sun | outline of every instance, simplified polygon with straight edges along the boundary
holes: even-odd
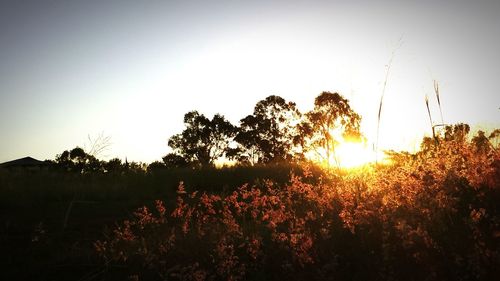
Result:
[[[366,142],[343,141],[337,145],[333,154],[334,159],[333,160],[334,165],[336,165],[341,168],[356,168],[375,161],[375,153],[367,146]]]
[[[328,155],[323,148],[318,148],[313,151],[309,151],[305,156],[310,160],[318,163],[325,168],[355,169],[366,165],[372,163],[376,162],[376,153],[371,149],[369,147],[366,141],[347,140],[343,139],[337,142],[335,147],[330,154],[329,160],[326,156]]]

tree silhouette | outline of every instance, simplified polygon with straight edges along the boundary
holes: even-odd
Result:
[[[151,163],[147,166],[147,172],[151,174],[152,173],[153,173],[166,169],[166,167],[165,163],[159,161],[155,161]]]
[[[81,147],[76,147],[71,150],[66,150],[60,154],[56,156],[55,162],[58,166],[66,171],[71,171],[79,173],[97,172],[102,170],[102,163],[95,157],[86,153]]]
[[[284,161],[293,159],[292,147],[294,138],[297,134],[297,130],[296,126],[300,119],[301,114],[297,109],[295,103],[287,101],[280,96],[272,95],[260,101],[255,106],[253,114],[241,119],[239,131],[235,139],[241,146],[239,151],[239,161],[248,162],[252,164]]]
[[[58,167],[67,171],[69,171],[73,169],[74,164],[70,157],[69,151],[67,149],[60,154],[56,155],[55,162]]]
[[[344,98],[338,93],[323,92],[315,98],[314,106],[313,110],[305,114],[306,118],[300,126],[301,134],[304,139],[297,141],[302,144],[304,150],[311,151],[315,151],[326,163],[331,164],[332,156],[334,155],[336,146],[341,139],[352,138],[360,139],[361,135],[359,130],[361,118],[350,106],[348,100]],[[320,154],[319,150],[323,151]]]
[[[183,156],[173,153],[170,153],[168,154],[162,158],[163,162],[167,168],[180,168],[189,166],[190,162],[183,157]]]
[[[104,168],[106,172],[115,174],[119,174],[124,171],[124,166],[119,158],[113,158],[103,164]]]
[[[181,156],[189,162],[197,164],[201,166],[206,166],[213,165],[214,161],[224,156],[229,147],[229,143],[236,133],[236,128],[221,115],[217,114],[211,120],[196,111],[192,111],[185,114],[184,121],[186,128],[182,133],[173,136],[169,139],[168,144],[173,149],[175,153]]]

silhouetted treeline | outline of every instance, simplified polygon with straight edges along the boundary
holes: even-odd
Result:
[[[361,118],[349,105],[349,101],[337,93],[324,92],[315,98],[313,110],[303,114],[299,111],[294,102],[288,101],[276,95],[272,95],[260,101],[255,105],[253,113],[241,119],[239,126],[233,125],[221,115],[217,113],[211,120],[197,111],[187,112],[184,117],[185,130],[171,137],[167,143],[174,151],[163,158],[165,167],[190,167],[211,166],[219,159],[233,160],[242,165],[264,164],[282,162],[296,162],[304,160],[309,152],[314,152],[319,162],[328,162],[333,151],[340,138],[361,138],[359,129]]]
[[[161,160],[148,164],[124,161],[117,158],[106,161],[99,160],[94,154],[79,147],[67,150],[56,156],[55,161],[49,161],[56,170],[83,174],[94,173],[111,173],[115,174],[151,172],[157,170],[175,168],[190,168],[213,167],[217,160],[230,161],[236,165],[251,166],[258,164],[298,163],[307,159],[306,154],[313,155],[317,163],[327,163],[341,138],[354,138],[358,139],[362,137],[359,129],[361,118],[349,105],[349,101],[337,93],[324,92],[315,98],[313,110],[301,114],[294,102],[288,101],[279,96],[271,95],[255,104],[253,113],[241,119],[238,126],[232,124],[221,114],[214,115],[211,119],[195,110],[185,114],[184,121],[186,127],[181,133],[171,136],[167,143],[173,151],[165,156]]]
[[[50,164],[53,171],[64,172],[68,172],[80,174],[107,173],[115,174],[134,173],[144,173],[147,171],[148,165],[143,163],[123,161],[117,158],[114,158],[107,161],[100,160],[95,156],[88,153],[81,147],[76,147],[70,150],[66,150],[56,156],[55,161],[46,161]]]

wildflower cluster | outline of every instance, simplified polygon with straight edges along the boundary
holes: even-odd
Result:
[[[293,280],[368,280],[486,280],[496,276],[500,262],[499,242],[500,212],[500,152],[495,148],[479,150],[474,141],[444,142],[413,155],[400,153],[393,154],[394,164],[316,180],[306,172],[301,176],[291,175],[288,185],[279,186],[269,181],[259,185],[245,185],[226,195],[195,192],[189,193],[180,184],[176,205],[170,209],[165,207],[162,201],[157,201],[153,212],[145,207],[138,209],[133,218],[120,224],[103,240],[94,243],[98,252],[109,263],[126,263],[130,275],[139,279],[180,280],[280,280],[285,278]]]

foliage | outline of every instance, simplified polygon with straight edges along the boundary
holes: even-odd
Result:
[[[214,161],[223,157],[232,160],[236,160],[238,164],[245,165],[265,164],[269,163],[301,161],[311,157],[319,162],[330,164],[334,158],[335,148],[340,141],[348,139],[354,139],[358,140],[362,137],[359,129],[361,118],[349,105],[349,101],[337,93],[323,92],[315,98],[314,109],[303,116],[297,108],[294,102],[288,102],[280,96],[272,95],[260,101],[255,105],[253,113],[240,120],[240,127],[235,127],[225,120],[223,116],[217,115],[211,120],[196,111],[191,111],[184,116],[185,130],[180,134],[175,135],[170,138],[168,143],[175,151],[164,157],[164,161],[168,167],[201,166],[213,165]]]
[[[119,174],[123,172],[124,172],[125,168],[121,160],[117,158],[113,158],[103,164],[104,170],[109,173],[112,173]]]
[[[464,127],[457,126],[444,130],[453,134],[428,149],[415,154],[393,153],[393,163],[382,166],[375,166],[343,174],[333,174],[318,181],[313,179],[306,170],[301,177],[292,175],[288,183],[280,186],[268,180],[259,185],[244,185],[232,192],[226,193],[187,192],[182,184],[178,188],[177,203],[171,207],[158,200],[152,210],[146,207],[140,208],[132,216],[107,233],[106,238],[95,243],[95,248],[108,265],[126,265],[127,273],[137,279],[166,280],[368,280],[492,280],[498,276],[500,224],[500,153],[494,145],[489,149],[478,149],[477,143],[483,143],[482,133],[471,141],[462,134]]]
[[[168,145],[174,149],[174,152],[189,162],[202,166],[209,166],[214,164],[214,161],[224,156],[228,149],[230,141],[236,134],[235,127],[221,115],[216,114],[211,120],[196,111],[192,111],[185,114],[184,121],[186,128],[182,133],[173,136],[168,140]]]
[[[235,139],[242,147],[236,158],[243,163],[247,162],[252,164],[259,163],[266,163],[290,160],[294,157],[292,147],[293,140],[297,135],[296,125],[299,121],[301,115],[294,102],[288,102],[280,96],[272,95],[260,101],[255,106],[253,114],[241,119],[238,133]]]
[[[150,163],[147,168],[147,172],[150,173],[154,173],[158,171],[160,171],[166,169],[166,167],[165,163],[159,161],[155,161],[151,163]]]
[[[189,166],[189,161],[183,157],[174,153],[170,153],[165,156],[162,159],[164,163],[166,168],[183,168]]]
[[[361,118],[349,105],[349,101],[337,93],[324,92],[315,98],[314,106],[313,110],[305,114],[306,118],[303,124],[300,125],[303,138],[298,140],[306,151],[314,151],[326,163],[331,164],[332,158],[336,146],[342,138],[354,138],[359,139],[361,135],[359,130]]]
[[[59,172],[64,172],[80,174],[87,174],[89,175],[106,173],[117,174],[136,173],[140,174],[146,172],[147,166],[146,164],[137,162],[130,162],[126,161],[123,164],[120,159],[116,158],[111,159],[108,161],[99,160],[94,156],[88,153],[83,149],[79,147],[76,147],[70,150],[66,150],[56,156],[55,160],[46,162],[51,166],[51,170],[55,170]]]
[[[92,155],[86,153],[81,147],[76,147],[69,151],[67,150],[56,156],[55,162],[58,167],[66,171],[81,173],[88,173],[100,171],[102,167],[101,162],[97,158]]]

